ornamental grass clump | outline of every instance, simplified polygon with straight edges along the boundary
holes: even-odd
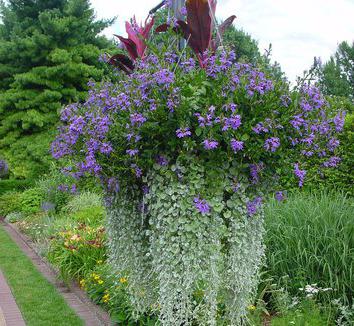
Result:
[[[343,115],[329,116],[330,107],[315,86],[305,85],[298,91],[290,91],[286,83],[272,79],[257,67],[249,64],[236,62],[234,52],[225,48],[215,48],[209,32],[212,24],[212,16],[205,0],[188,0],[186,4],[188,28],[193,30],[193,43],[180,51],[171,44],[146,47],[143,55],[129,62],[129,68],[117,59],[109,61],[117,67],[116,79],[98,84],[91,83],[86,102],[69,105],[62,111],[60,133],[52,145],[53,157],[71,162],[65,169],[75,180],[94,174],[105,188],[111,261],[118,272],[129,279],[127,289],[136,317],[152,311],[163,325],[216,324],[220,321],[237,325],[246,321],[247,308],[251,303],[264,253],[263,236],[263,204],[266,199],[265,194],[273,190],[281,193],[278,185],[283,175],[294,174],[293,180],[301,187],[308,177],[305,167],[309,158],[321,168],[337,164],[335,140],[336,134],[341,130]],[[177,27],[163,28],[172,40],[176,38]],[[207,44],[195,44],[200,40],[204,41],[207,34]]]

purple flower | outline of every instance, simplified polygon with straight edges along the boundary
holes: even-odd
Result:
[[[341,132],[343,129],[345,120],[346,112],[339,112],[335,117],[333,120],[334,125],[337,132]]]
[[[168,161],[164,156],[160,155],[159,155],[156,160],[157,164],[159,164],[161,166],[166,166],[168,165]]]
[[[76,194],[77,192],[77,188],[76,184],[73,184],[71,187],[70,193],[71,192],[72,194]]]
[[[301,114],[297,115],[296,115],[292,118],[294,119],[290,121],[290,123],[296,130],[300,130],[300,127],[305,125],[305,123],[306,123]]]
[[[284,191],[277,191],[275,194],[275,199],[280,202],[281,201],[285,200],[285,196],[283,192]]]
[[[131,114],[130,117],[131,124],[134,126],[135,125],[140,126],[147,120],[142,114],[138,113],[133,113],[135,114]]]
[[[296,163],[294,165],[294,173],[297,178],[298,178],[299,182],[298,184],[300,188],[301,186],[302,188],[306,174],[306,170],[301,170],[299,169],[299,165],[300,164]]]
[[[176,130],[176,134],[178,138],[182,138],[191,136],[191,132],[189,128],[181,128]]]
[[[180,9],[180,13],[182,16],[186,16],[187,14],[187,10],[185,6],[184,6]]]
[[[323,163],[323,166],[327,168],[332,168],[337,167],[340,162],[341,162],[341,158],[340,158],[336,156],[332,156],[334,157],[330,157],[327,161]]]
[[[134,171],[137,178],[140,178],[142,175],[142,171],[136,164],[132,164],[131,167]]]
[[[335,138],[331,138],[328,142],[327,144],[327,148],[332,152],[339,146],[340,142],[339,140]]]
[[[135,149],[130,149],[126,150],[126,153],[131,157],[136,156],[139,152],[139,150]]]
[[[68,185],[62,184],[60,184],[57,188],[59,191],[63,192],[67,192],[69,188],[68,189]]]
[[[237,192],[241,187],[241,184],[239,182],[235,181],[234,181],[231,186],[231,187],[233,191],[233,192]]]
[[[160,85],[164,85],[166,87],[170,85],[170,84],[174,82],[174,73],[170,71],[167,69],[162,69],[154,74],[154,76],[156,83]]]
[[[180,63],[181,66],[185,73],[188,73],[195,69],[196,64],[194,59],[192,58],[187,59],[189,60]]]
[[[70,125],[69,126],[69,131],[73,133],[76,133],[81,134],[83,131],[83,129],[86,125],[86,123],[83,117],[81,116],[77,116],[79,117],[76,117],[72,120]]]
[[[241,116],[239,115],[234,115],[229,118],[224,118],[223,120],[224,124],[222,128],[222,131],[226,131],[231,128],[231,129],[235,130],[239,128],[241,124]]]
[[[205,149],[208,150],[212,150],[217,148],[219,143],[216,141],[211,139],[209,140],[207,139],[202,142],[202,145],[203,143]]]
[[[199,196],[194,198],[194,205],[199,212],[204,215],[204,214],[208,214],[210,211],[210,207],[206,201],[205,199],[200,199],[200,197]]]
[[[106,143],[103,143],[100,148],[100,152],[104,154],[110,154],[112,151],[113,150],[110,144]]]
[[[301,141],[301,142],[308,145],[312,145],[314,141],[315,137],[314,133],[309,134],[305,139],[304,137]]]
[[[111,194],[118,193],[120,189],[119,183],[117,179],[118,178],[112,177],[108,179],[106,183],[106,191]]]
[[[264,165],[262,162],[258,164],[251,164],[249,165],[250,171],[251,183],[254,184],[258,184],[260,178],[259,177],[259,172],[261,172],[264,167]]]
[[[249,216],[252,216],[256,214],[258,209],[261,205],[262,203],[262,199],[261,197],[257,197],[255,200],[251,201],[250,201],[246,204],[247,212]]]
[[[100,62],[108,63],[107,62],[109,61],[110,57],[105,53],[101,54],[100,53],[98,60]]]
[[[243,141],[239,141],[235,139],[231,139],[231,147],[232,149],[235,153],[239,151],[243,150],[244,146],[244,142]]]
[[[307,157],[310,157],[314,155],[314,152],[313,151],[309,151],[303,150],[302,149],[301,154]]]
[[[288,107],[291,103],[292,102],[291,99],[288,95],[282,95],[280,99],[281,99],[282,104],[284,107]]]
[[[280,145],[280,139],[277,137],[272,137],[265,140],[264,147],[267,151],[275,152]]]
[[[251,129],[257,134],[265,133],[269,132],[269,129],[266,127],[265,127],[263,123],[259,123],[254,127]]]

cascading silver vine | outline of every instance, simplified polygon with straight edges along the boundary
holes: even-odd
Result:
[[[122,189],[109,208],[108,233],[109,231],[111,261],[117,271],[128,275],[129,291],[131,302],[137,314],[150,311],[159,316],[159,320],[162,325],[216,325],[221,319],[231,325],[242,325],[246,320],[247,306],[252,303],[252,298],[257,282],[258,271],[264,254],[263,239],[263,213],[260,208],[254,216],[248,216],[246,206],[249,200],[246,194],[246,187],[241,187],[226,200],[225,190],[231,179],[231,173],[220,166],[217,183],[210,186],[210,170],[199,164],[188,162],[188,164],[177,164],[171,167],[163,167],[156,165],[144,180],[150,189],[146,195],[130,188]],[[193,199],[201,193],[207,194],[211,211],[207,214],[201,214],[193,204]],[[142,199],[146,207],[142,208]]]

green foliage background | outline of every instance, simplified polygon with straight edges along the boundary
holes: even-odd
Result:
[[[0,153],[8,162],[12,173],[15,177],[31,177],[43,173],[47,169],[50,159],[49,152],[50,142],[53,138],[56,124],[58,120],[58,113],[64,104],[84,100],[87,93],[87,83],[90,79],[101,80],[104,74],[104,65],[98,61],[99,55],[112,46],[110,42],[99,34],[103,29],[111,24],[112,20],[95,20],[94,12],[88,0],[58,0],[26,1],[12,0],[6,4],[2,2],[0,8],[1,21],[0,32]]]

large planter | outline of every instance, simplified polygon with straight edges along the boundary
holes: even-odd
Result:
[[[162,325],[186,325],[190,324],[215,325],[221,319],[232,325],[239,325],[245,320],[248,305],[252,303],[252,298],[257,282],[257,277],[264,253],[263,238],[263,211],[258,203],[250,210],[249,206],[252,201],[249,196],[255,196],[254,189],[247,187],[248,180],[237,174],[237,168],[227,165],[210,169],[210,164],[197,163],[195,159],[188,159],[171,166],[162,166],[156,165],[145,180],[150,188],[141,191],[133,186],[123,188],[110,202],[108,227],[110,242],[111,260],[116,270],[128,278],[128,289],[133,306],[138,314],[152,310],[159,315]],[[202,195],[210,210],[201,214],[194,202]],[[241,181],[235,184],[236,179]]]

